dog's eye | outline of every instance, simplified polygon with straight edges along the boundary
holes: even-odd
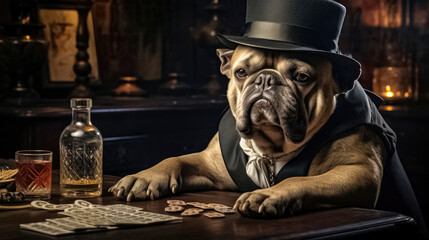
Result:
[[[295,80],[299,82],[304,83],[308,82],[310,79],[310,78],[307,74],[301,73],[297,73],[295,76]]]
[[[240,79],[243,79],[247,77],[247,74],[245,70],[241,68],[239,69],[235,72],[236,77]]]

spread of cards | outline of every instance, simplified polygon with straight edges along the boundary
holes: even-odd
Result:
[[[79,233],[117,229],[121,227],[141,226],[168,223],[182,222],[182,218],[173,216],[149,212],[144,211],[140,208],[123,204],[105,205],[100,205],[92,204],[84,200],[77,200],[72,204],[53,204],[43,201],[36,200],[31,203],[32,207],[53,211],[61,211],[57,213],[68,217],[62,218],[57,218],[47,219],[43,222],[39,222],[24,224],[20,224],[20,228],[54,236]]]
[[[93,204],[84,200],[77,200],[72,204],[52,204],[45,201],[37,200],[30,203],[35,208],[51,211],[60,211],[57,213],[68,217],[47,219],[43,222],[20,224],[20,228],[50,235],[57,236],[69,234],[82,233],[111,230],[123,227],[134,227],[158,224],[182,222],[182,217],[178,217],[169,215],[154,213],[145,211],[141,208],[124,204],[102,205]],[[181,200],[167,200],[168,205],[164,210],[169,213],[181,213],[181,216],[197,216],[201,213],[208,218],[223,218],[227,214],[231,214],[236,212],[232,208],[222,204],[215,203],[185,202]],[[190,208],[184,209],[187,206],[193,206]]]
[[[208,211],[202,214],[207,217],[210,218],[221,218],[225,217],[225,214],[232,214],[236,212],[232,208],[222,204],[214,203],[209,203],[209,204],[198,202],[185,202],[181,200],[167,200],[168,207],[165,208],[165,211],[171,213],[176,213],[181,212],[181,216],[197,216],[206,210]],[[185,206],[189,206],[193,206],[193,208],[189,208],[185,209]]]

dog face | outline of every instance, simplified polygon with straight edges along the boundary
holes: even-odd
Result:
[[[280,152],[289,153],[295,151],[311,138],[329,118],[335,107],[335,96],[338,92],[338,88],[332,76],[332,66],[329,61],[317,56],[300,53],[295,53],[265,50],[241,46],[239,46],[234,50],[218,49],[217,53],[221,61],[221,72],[230,79],[227,95],[232,113],[236,120],[236,128],[239,134],[243,138],[252,140],[262,153],[271,154]]]

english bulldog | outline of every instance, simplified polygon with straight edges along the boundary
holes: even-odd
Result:
[[[306,145],[328,120],[336,108],[337,96],[341,93],[335,79],[335,70],[329,60],[315,54],[270,50],[239,45],[236,49],[218,49],[217,53],[221,61],[220,72],[229,78],[227,97],[231,112],[236,122],[235,128],[241,138],[240,146],[249,158],[249,162],[255,160],[255,164],[246,165],[246,173],[260,189],[243,193],[236,201],[234,209],[244,216],[268,218],[294,215],[315,210],[348,206],[353,207],[374,208],[377,201],[383,175],[383,161],[387,156],[382,140],[370,127],[363,125],[349,130],[339,138],[323,146],[312,159],[306,176],[291,177],[274,184],[272,180],[282,167],[303,151]],[[128,201],[155,199],[183,192],[205,190],[238,191],[238,187],[231,177],[224,163],[218,132],[212,139],[206,149],[200,152],[166,159],[150,168],[123,178],[108,190],[118,197]]]

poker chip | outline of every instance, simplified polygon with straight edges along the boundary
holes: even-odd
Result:
[[[57,211],[62,209],[58,209],[56,204],[51,204],[49,203],[42,206],[42,208],[46,210],[53,211]]]
[[[31,202],[31,205],[36,208],[48,210],[53,211],[65,210],[74,206],[74,204],[52,204],[48,202],[40,200],[36,200]]]
[[[221,218],[225,217],[225,215],[221,213],[217,212],[215,212],[211,211],[213,212],[208,212],[204,213],[204,217],[205,216],[209,218]]]
[[[70,208],[74,207],[73,206],[73,204],[58,204],[54,206],[55,210],[64,210]]]
[[[80,207],[89,208],[87,207],[92,207],[92,203],[89,202],[84,200],[78,199],[80,200],[77,200],[73,203],[76,205]]]
[[[43,206],[51,203],[45,201],[39,200],[34,200],[36,201],[32,201],[31,204],[32,206],[36,208],[43,209]]]
[[[180,212],[184,210],[185,209],[181,206],[169,206],[164,209],[166,212],[173,213]]]

